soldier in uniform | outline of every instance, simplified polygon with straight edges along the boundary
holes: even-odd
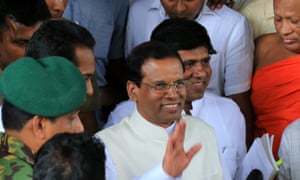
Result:
[[[2,119],[6,132],[0,134],[0,179],[32,179],[32,167],[34,163],[34,155],[46,141],[56,134],[65,132],[72,133],[83,132],[83,126],[78,116],[78,109],[86,99],[86,87],[84,78],[76,66],[63,57],[51,56],[37,60],[30,57],[25,57],[21,58],[7,66],[0,77],[0,91],[4,99],[2,110]]]

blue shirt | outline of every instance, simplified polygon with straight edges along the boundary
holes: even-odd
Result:
[[[95,49],[94,47],[96,62],[96,72],[97,82],[100,87],[104,86],[108,83],[105,78],[106,72],[106,67],[110,60],[122,58],[124,57],[124,37],[128,7],[129,2],[126,0],[73,0],[69,1],[68,5],[64,13],[64,18],[70,19],[89,30],[95,38],[96,42]]]

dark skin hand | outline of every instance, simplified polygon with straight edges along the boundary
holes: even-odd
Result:
[[[211,10],[220,9],[226,2],[226,0],[208,0],[207,3],[207,4]]]

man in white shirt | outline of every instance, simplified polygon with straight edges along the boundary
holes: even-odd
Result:
[[[137,103],[136,108],[132,114],[120,123],[97,133],[95,136],[103,141],[107,149],[110,158],[116,169],[117,175],[119,179],[131,179],[135,177],[139,177],[149,169],[163,160],[162,165],[164,171],[170,177],[175,179],[180,178],[184,180],[199,179],[223,179],[214,131],[211,127],[202,121],[189,116],[181,116],[181,112],[184,105],[186,94],[186,82],[183,78],[184,67],[177,53],[162,43],[152,41],[144,43],[136,47],[131,53],[129,57],[129,79],[127,83],[127,89],[130,99]],[[176,134],[176,129],[182,125],[184,122],[187,130],[177,134],[185,135],[183,145],[185,149],[195,148],[194,144],[200,143],[202,148],[193,158],[182,173],[172,172],[176,167],[186,164],[187,160],[182,160],[175,162],[171,165],[171,171],[165,166],[166,158],[163,158],[165,148],[170,149],[176,148],[176,146],[170,146],[166,144],[170,135],[171,141]]]
[[[278,175],[278,179],[282,180],[293,179],[299,179],[300,177],[300,170],[299,166],[300,160],[299,154],[300,146],[300,119],[298,119],[288,125],[284,131],[281,140],[279,151],[279,156],[282,161]]]
[[[184,18],[194,20],[202,25],[206,28],[208,33],[211,38],[212,44],[217,52],[211,59],[210,63],[214,72],[211,78],[210,83],[207,89],[216,94],[232,98],[238,104],[246,118],[247,136],[247,144],[250,145],[252,138],[252,129],[253,125],[252,112],[248,91],[250,88],[253,64],[253,52],[254,48],[253,41],[253,37],[250,25],[244,16],[226,6],[216,10],[210,10],[206,4],[206,0],[172,1],[164,0],[135,0],[129,10],[127,27],[125,45],[125,50],[127,53],[135,46],[142,42],[149,40],[152,30],[162,21],[169,18]]]
[[[228,98],[223,98],[215,95],[209,92],[204,92],[208,84],[212,73],[209,61],[211,56],[213,56],[214,50],[210,42],[210,39],[204,27],[194,21],[178,19],[168,19],[155,28],[151,37],[151,40],[162,41],[177,51],[180,55],[185,67],[184,78],[191,82],[192,82],[187,91],[186,105],[192,104],[191,114],[196,117],[202,119],[215,129],[217,140],[219,153],[221,156],[223,164],[223,171],[227,171],[230,176],[230,179],[234,179],[236,171],[246,153],[245,132],[245,127],[244,118],[238,107],[233,101]],[[109,117],[108,122],[105,127],[115,124],[125,117],[131,114],[136,104],[132,101],[126,101],[119,104],[111,113]]]

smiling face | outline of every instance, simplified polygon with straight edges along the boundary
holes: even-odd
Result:
[[[191,19],[189,20],[195,19],[201,10],[203,6],[204,2],[204,0],[161,0],[161,4],[162,4],[168,16],[172,18],[182,18]]]
[[[129,81],[127,85],[127,89],[129,94],[129,97],[137,103],[137,108],[140,113],[144,118],[152,123],[160,126],[165,128],[172,124],[176,120],[180,118],[182,109],[185,101],[186,93],[185,87],[180,90],[176,90],[172,84],[166,92],[157,92],[152,88],[144,83],[151,84],[159,82],[165,82],[172,83],[183,79],[183,69],[179,59],[173,57],[169,57],[160,60],[150,59],[145,62],[142,66],[142,71],[143,77],[139,87],[133,82]]]
[[[38,23],[33,26],[29,27],[19,23],[13,21],[13,20],[10,19],[6,22],[8,23],[8,27],[6,28],[2,28],[0,31],[1,38],[0,43],[0,67],[3,69],[9,64],[19,58],[25,55],[25,47],[27,43],[31,38],[35,31],[40,27],[41,23]]]
[[[300,1],[298,0],[274,0],[274,11],[275,17],[274,19],[276,31],[277,31],[280,37],[285,48],[286,48],[291,51],[296,53],[300,53],[300,10],[299,12],[300,6]]]
[[[178,53],[180,56],[182,60],[185,67],[185,71],[184,76],[185,79],[189,80],[189,83],[187,89],[187,95],[186,100],[190,102],[194,100],[202,98],[207,87],[212,73],[212,70],[210,64],[210,56],[209,56],[207,48],[203,47],[197,47],[197,48],[190,50],[179,50]]]

